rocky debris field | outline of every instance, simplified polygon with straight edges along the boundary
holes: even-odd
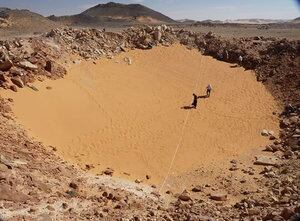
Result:
[[[269,131],[262,131],[262,135],[273,141],[272,145],[266,147],[264,152],[253,161],[254,166],[243,167],[238,164],[238,159],[231,160],[229,169],[233,174],[239,171],[250,177],[255,176],[255,181],[259,187],[256,191],[238,190],[245,197],[233,206],[227,204],[228,196],[233,190],[231,185],[234,181],[232,177],[220,178],[214,186],[194,186],[182,193],[168,193],[160,195],[154,187],[150,197],[142,197],[124,190],[111,188],[103,184],[88,183],[85,172],[64,162],[54,155],[54,149],[45,147],[40,143],[32,141],[16,123],[10,108],[11,99],[0,99],[0,146],[1,150],[0,167],[0,217],[5,220],[84,220],[88,219],[95,220],[290,220],[299,220],[300,214],[300,98],[300,52],[299,41],[261,37],[232,39],[223,39],[210,32],[204,35],[182,30],[176,31],[166,25],[154,27],[131,28],[120,33],[112,33],[94,29],[56,29],[39,37],[21,38],[9,41],[0,41],[0,87],[17,92],[19,88],[26,87],[37,90],[32,84],[36,79],[42,81],[46,78],[55,79],[61,78],[66,74],[65,63],[69,59],[76,63],[74,57],[79,56],[83,59],[98,59],[104,57],[110,58],[123,51],[134,49],[150,49],[160,44],[166,46],[179,42],[189,48],[196,48],[201,53],[232,64],[233,69],[237,64],[249,69],[254,70],[258,80],[264,84],[283,107],[282,113],[273,113],[281,118],[280,126],[281,130],[280,137],[276,137]],[[171,199],[165,202],[165,195]],[[225,189],[228,193],[218,192]],[[241,183],[248,182],[241,179]]]
[[[130,193],[120,189],[114,189],[107,187],[102,184],[88,183],[82,172],[60,160],[57,156],[54,155],[54,150],[46,150],[40,143],[31,141],[27,138],[26,133],[16,126],[10,118],[9,108],[6,104],[1,103],[2,114],[0,118],[1,141],[0,145],[1,149],[0,160],[0,220],[85,220],[89,219],[96,220],[117,220],[122,217],[135,220],[142,220],[141,217],[152,217],[157,214],[167,214],[159,200],[155,201],[150,198],[140,198]],[[94,176],[89,178],[97,180]]]

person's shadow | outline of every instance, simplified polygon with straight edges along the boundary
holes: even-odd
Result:
[[[190,109],[194,109],[196,108],[192,105],[188,105],[190,106],[185,106],[181,107],[181,109],[190,110]]]
[[[192,105],[187,105],[189,106],[185,106],[181,107],[181,109],[190,110],[190,109],[194,109],[196,108]],[[210,97],[207,95],[203,95],[201,96],[197,96],[197,99],[201,98],[199,99],[206,99]]]

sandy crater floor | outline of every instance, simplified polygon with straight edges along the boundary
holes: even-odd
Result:
[[[4,96],[14,98],[13,110],[19,122],[29,131],[30,135],[46,144],[57,147],[60,156],[83,167],[87,164],[95,166],[91,171],[97,174],[107,167],[114,168],[116,176],[132,180],[139,179],[144,181],[147,174],[152,178],[145,183],[160,185],[167,173],[177,145],[181,138],[183,124],[189,111],[189,117],[183,133],[182,143],[176,156],[166,188],[183,188],[192,183],[213,180],[216,174],[227,173],[230,159],[236,159],[240,162],[249,163],[264,145],[268,144],[268,139],[260,135],[262,128],[278,132],[278,119],[271,113],[278,110],[275,100],[267,91],[261,83],[257,82],[254,73],[240,68],[232,68],[230,64],[218,61],[210,57],[206,57],[194,50],[188,50],[179,44],[168,48],[158,47],[148,51],[134,50],[120,55],[111,60],[103,59],[96,62],[86,61],[72,65],[66,77],[60,80],[34,83],[39,92],[26,88],[17,93],[3,91]],[[191,103],[193,92],[202,96],[208,83],[212,83],[214,90],[210,99],[199,99],[197,110],[187,110],[181,108]],[[200,175],[188,175],[200,169],[204,172]],[[123,57],[131,57],[132,65],[126,63]],[[193,91],[198,80],[198,87]],[[51,90],[45,88],[51,86]]]

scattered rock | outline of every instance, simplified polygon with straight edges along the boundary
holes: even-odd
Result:
[[[114,172],[115,171],[111,168],[107,168],[106,170],[102,171],[102,174],[109,175],[107,176],[112,176]]]
[[[169,190],[167,190],[166,193],[166,194],[170,195],[168,194],[172,194],[173,193]]]
[[[11,72],[9,73],[13,76],[20,76],[18,77],[23,76],[25,75],[23,70],[19,68],[15,67],[12,67],[9,72]]]
[[[67,192],[66,190],[66,194],[67,194],[71,197],[76,197],[77,196],[77,192],[74,190],[68,190]]]
[[[85,167],[85,169],[90,170],[96,167],[93,166],[95,165],[90,164],[86,164]]]
[[[129,66],[130,64],[131,66],[132,62],[131,58],[127,57],[125,57],[124,60]]]
[[[248,215],[251,216],[255,216],[260,215],[261,211],[259,208],[251,208],[253,209],[248,209]]]
[[[186,190],[182,192],[178,197],[179,200],[184,201],[190,201],[191,199],[191,198]]]
[[[28,196],[22,193],[17,191],[9,186],[4,184],[5,185],[1,185],[0,192],[0,201],[4,200],[7,201],[16,202],[14,203],[21,202],[25,202],[30,199],[29,198]]]
[[[10,87],[9,87],[12,91],[17,92],[18,90],[16,85],[10,85]]]
[[[6,73],[0,71],[0,83],[2,81],[3,82],[7,82],[8,81],[8,77],[4,74]]]
[[[53,64],[52,61],[49,60],[47,61],[46,62],[45,70],[51,73],[53,68]]]
[[[24,84],[22,80],[18,77],[12,77],[11,79],[12,83],[13,83],[20,88],[23,88],[24,86]]]
[[[7,59],[3,61],[0,61],[0,71],[8,71],[13,65],[12,61],[9,59]]]
[[[12,116],[10,114],[6,113],[2,113],[2,116],[7,119],[9,120],[13,120]]]
[[[203,191],[203,187],[199,185],[198,185],[192,188],[193,193],[194,192],[202,192]]]
[[[50,213],[48,214],[43,214],[38,216],[36,220],[39,221],[52,221],[53,219],[51,217]],[[51,211],[53,211],[52,209]]]
[[[158,198],[161,196],[158,191],[153,191],[150,193]]]
[[[66,203],[62,203],[62,207],[63,209],[67,209],[68,208],[68,204]]]
[[[136,178],[135,183],[137,183],[138,184],[142,182],[141,180],[137,179]]]
[[[275,178],[276,176],[275,172],[273,171],[269,171],[271,172],[265,172],[264,175],[265,177],[270,178]]]
[[[240,183],[244,183],[248,182],[244,179],[240,180]]]
[[[12,169],[14,165],[14,163],[10,160],[6,159],[3,155],[0,155],[0,163],[5,164],[3,165],[7,166],[8,169]]]
[[[214,34],[212,31],[209,31],[206,35],[206,37],[211,38],[215,35]]]
[[[28,87],[35,91],[40,91],[33,85],[27,84]]]
[[[274,134],[274,131],[268,131],[268,135],[270,136],[274,136],[275,132]]]
[[[195,220],[204,221],[211,221],[215,220],[211,217],[207,216],[197,215],[197,218],[196,216]]]
[[[230,171],[234,171],[239,170],[239,169],[236,164],[233,164],[229,169]]]
[[[154,39],[159,42],[161,41],[162,36],[162,32],[160,30],[156,29],[154,33]]]
[[[296,139],[300,138],[300,135],[299,134],[296,134],[292,135],[292,138],[296,138]]]
[[[277,163],[277,159],[274,157],[269,157],[261,155],[262,156],[256,156],[256,159],[254,163],[256,165],[272,166],[276,166],[278,165]]]
[[[78,184],[74,183],[76,182],[71,182],[69,185],[70,187],[74,189],[78,189]]]
[[[289,158],[290,158],[294,155],[293,151],[289,150],[288,150],[286,151],[285,151],[283,156],[288,159]]]
[[[214,193],[210,194],[210,199],[217,201],[226,201],[227,199],[227,194],[217,193]]]
[[[55,211],[55,208],[53,206],[49,205],[47,205],[46,209],[51,211]]]
[[[37,210],[34,208],[30,208],[28,211],[28,213],[35,213]]]
[[[33,70],[38,69],[38,67],[30,62],[28,61],[20,61],[18,65],[23,68],[25,69],[29,69]]]
[[[156,215],[155,214],[153,211],[149,211],[149,215],[152,216]]]
[[[264,136],[269,136],[269,134],[268,130],[264,129],[261,131],[261,135]]]
[[[266,145],[265,151],[271,152],[275,152],[274,151],[272,147],[268,145],[267,147]]]
[[[288,220],[293,216],[295,215],[295,212],[290,208],[284,208],[281,213],[280,215],[286,220]]]
[[[235,164],[237,164],[237,160],[234,160],[234,159],[230,161],[230,163]]]

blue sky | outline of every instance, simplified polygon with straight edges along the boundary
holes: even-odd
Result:
[[[300,8],[299,4],[300,0],[117,0],[114,2],[125,3],[140,3],[153,9],[163,13],[175,19],[181,19],[186,18],[198,20],[211,19],[220,19],[218,20],[245,18],[261,18],[284,19],[292,19],[300,16]],[[0,0],[0,7],[19,8],[25,8],[44,15],[49,15],[53,14],[58,15],[75,14],[100,3],[105,3],[110,2],[105,0]]]

